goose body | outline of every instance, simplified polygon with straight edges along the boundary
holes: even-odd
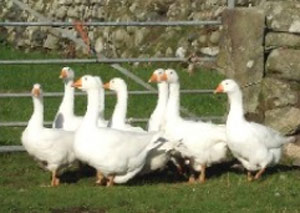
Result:
[[[104,88],[112,90],[116,92],[117,96],[117,101],[112,115],[111,122],[109,127],[120,130],[128,131],[141,132],[146,132],[140,127],[136,127],[126,123],[127,106],[128,96],[127,86],[124,80],[120,78],[114,78],[105,84],[104,83]]]
[[[180,97],[180,88],[178,75],[173,69],[167,69],[164,75],[164,79],[169,83],[169,97],[166,110],[165,120],[166,124],[165,129],[167,138],[171,140],[182,140],[183,146],[178,148],[178,150],[184,158],[188,158],[192,167],[196,171],[201,171],[201,174],[199,178],[200,182],[205,182],[205,168],[210,165],[216,163],[223,161],[226,157],[227,149],[225,128],[224,125],[216,125],[212,123],[208,123],[199,121],[198,122],[186,120],[179,115]]]
[[[84,76],[73,85],[86,91],[88,96],[88,107],[82,123],[76,132],[74,145],[74,149],[76,156],[79,159],[87,163],[96,169],[98,173],[109,179],[108,185],[112,185],[114,183],[124,183],[139,173],[145,164],[147,155],[151,150],[159,146],[165,141],[161,139],[161,133],[143,133],[124,131],[108,128],[101,128],[97,126],[95,117],[99,114],[99,109],[97,106],[99,103],[99,87],[103,86],[98,83],[93,76]]]
[[[266,126],[253,122],[248,122],[244,117],[244,113],[242,99],[242,93],[237,83],[230,79],[228,79],[221,82],[215,92],[222,92],[227,93],[230,104],[230,109],[226,123],[226,132],[229,148],[233,154],[243,165],[249,172],[254,171],[260,171],[255,175],[255,179],[258,179],[264,171],[267,166],[276,164],[280,161],[282,145],[291,141],[295,138],[291,137],[284,137],[278,132]],[[248,173],[249,180],[251,180],[251,174]]]
[[[25,130],[23,131],[21,139],[23,145],[27,152],[38,160],[46,163],[46,169],[52,172],[52,180],[51,185],[55,186],[59,184],[59,180],[56,175],[57,171],[63,167],[68,165],[75,160],[75,156],[73,151],[73,147],[74,133],[58,129],[52,129],[43,127],[43,103],[42,92],[39,84],[35,84],[32,91],[33,96],[34,110],[32,115]]]
[[[76,116],[74,113],[74,98],[75,88],[71,86],[73,84],[74,80],[74,71],[69,67],[64,67],[61,71],[60,78],[63,79],[64,83],[64,95],[61,103],[52,125],[53,128],[62,129],[68,131],[74,131],[78,128],[84,118],[81,116]],[[103,116],[104,108],[104,92],[103,92],[101,97],[101,101],[99,106],[100,108],[100,112],[98,121],[98,125],[101,127],[107,126],[108,122],[104,120]],[[99,89],[103,90],[102,88]]]

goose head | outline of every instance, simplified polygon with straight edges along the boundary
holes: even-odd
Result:
[[[160,68],[158,69],[156,69],[153,73],[152,75],[148,81],[150,83],[154,82],[159,83],[163,81],[164,69]]]
[[[229,94],[234,92],[238,90],[239,90],[239,86],[238,85],[234,80],[230,79],[225,79],[227,80],[223,80],[218,86],[215,90],[214,93],[227,93]]]
[[[74,78],[74,71],[69,67],[63,67],[60,74],[59,78],[64,80],[66,81],[75,79]]]
[[[169,83],[178,83],[179,81],[179,77],[175,70],[173,69],[166,69],[162,77],[162,81],[163,80]]]
[[[120,78],[114,78],[112,79],[108,82],[103,85],[103,86],[105,89],[109,89],[115,91],[127,90],[127,86],[124,80]]]
[[[31,92],[32,96],[37,98],[41,98],[42,96],[42,92],[41,85],[37,83],[35,84],[34,84],[32,89]]]
[[[90,75],[84,75],[71,85],[74,87],[79,89],[83,91],[86,91],[92,89],[97,89],[101,86],[100,84],[99,77],[95,77]]]

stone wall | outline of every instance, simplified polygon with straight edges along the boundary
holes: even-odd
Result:
[[[266,17],[267,32],[265,39],[266,58],[265,71],[265,78],[262,89],[263,108],[265,113],[265,123],[277,129],[286,134],[293,134],[300,130],[300,45],[300,1],[284,0],[286,1],[270,1],[262,3],[258,6],[265,11]]]
[[[87,21],[151,21],[184,20],[217,20],[227,4],[227,0],[208,0],[204,1],[182,0],[146,0],[142,1],[132,0],[54,0],[50,1],[46,0],[23,0],[21,1],[29,5],[32,9],[53,21],[72,21],[76,20]],[[220,35],[220,26],[211,26],[209,27],[117,27],[89,27],[88,30],[89,37],[96,50],[102,53],[108,57],[126,57],[175,56],[179,46],[185,55],[196,53],[197,55],[208,54],[217,54]],[[79,57],[87,51],[68,39],[60,38],[64,35],[58,35],[52,32],[49,27],[5,27],[0,29],[1,33],[0,39],[5,40],[17,47],[28,51],[32,49],[44,49],[49,50],[62,51],[65,57]],[[0,6],[0,21],[41,21],[35,16],[20,8],[9,0],[2,0]],[[248,6],[252,0],[237,0],[238,6]],[[76,31],[70,27],[65,29],[70,33],[78,36]]]

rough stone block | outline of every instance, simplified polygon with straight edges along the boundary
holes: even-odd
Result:
[[[265,112],[265,124],[279,131],[284,134],[294,134],[300,127],[300,109],[295,107],[284,107],[282,108],[278,108],[271,110]]]
[[[300,50],[290,49],[286,49],[282,48],[280,49],[276,49],[272,51],[267,59],[266,66],[266,74],[274,74],[279,76],[282,78],[290,80],[300,81],[300,65],[299,61],[300,57]]]
[[[268,28],[273,30],[276,31],[284,31],[298,33],[300,32],[300,2],[298,1],[291,0],[288,0],[284,1],[261,1],[261,4],[258,6],[261,8],[266,12],[267,26]]]
[[[267,34],[265,40],[265,45],[266,49],[271,49],[281,47],[286,47],[299,48],[300,50],[300,35],[296,34],[288,33],[286,33],[271,32]]]
[[[290,82],[273,78],[267,78],[269,77],[265,78],[264,78],[262,86],[262,97],[264,104],[264,110],[268,110],[280,107],[283,107],[291,105],[295,105],[300,101],[299,99],[300,89],[297,89],[295,83]]]

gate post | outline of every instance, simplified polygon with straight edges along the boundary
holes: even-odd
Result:
[[[231,78],[236,80],[242,88],[244,96],[244,107],[247,113],[248,118],[258,121],[263,121],[263,113],[260,112],[259,107],[259,96],[261,88],[260,81],[261,83],[264,73],[264,45],[263,47],[264,40],[265,18],[264,12],[260,10],[252,8],[236,8],[225,10],[222,15],[223,33],[220,43],[220,54],[218,55],[217,62],[218,70],[227,76],[227,78]]]

